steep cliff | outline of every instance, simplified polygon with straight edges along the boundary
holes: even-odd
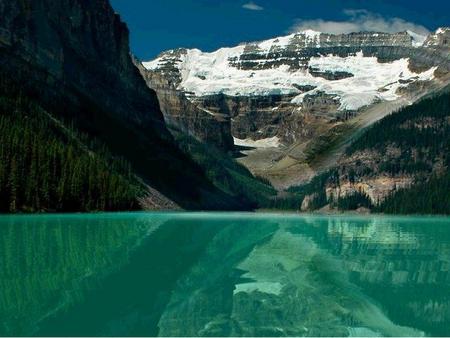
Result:
[[[166,123],[172,127],[177,129],[185,134],[195,138],[199,141],[214,145],[225,150],[233,150],[233,139],[231,133],[231,121],[229,115],[218,112],[214,112],[199,106],[187,99],[186,94],[180,90],[172,83],[170,78],[154,72],[147,72],[140,62],[136,60],[136,65],[140,70],[142,75],[152,89],[156,90]]]
[[[131,164],[133,171],[141,177],[145,183],[185,208],[201,208],[214,209],[243,207],[241,203],[212,185],[206,177],[202,169],[178,149],[166,127],[155,92],[150,90],[131,59],[128,41],[128,29],[106,0],[62,0],[57,2],[48,0],[28,0],[14,1],[0,0],[0,70],[3,87],[13,88],[17,92],[40,105],[63,124],[70,124],[79,131],[103,142],[114,155],[126,158]]]
[[[145,88],[136,68],[131,61],[128,40],[128,28],[113,11],[107,0],[86,1],[69,1],[25,0],[23,1],[0,1],[0,13],[2,20],[0,24],[0,33],[2,71],[13,73],[16,79],[23,81],[22,86],[30,83],[28,87],[38,93],[43,99],[56,100],[63,97],[65,102],[70,99],[73,103],[81,105],[80,95],[85,100],[91,100],[110,113],[146,128],[153,128],[161,137],[167,134],[154,92]]]

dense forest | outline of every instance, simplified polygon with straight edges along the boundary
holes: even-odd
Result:
[[[143,187],[132,174],[130,166],[125,160],[113,157],[103,145],[79,133],[73,128],[68,127],[21,94],[0,97],[0,212],[78,211],[117,210],[130,210],[138,208],[137,197],[143,193]]]
[[[361,207],[369,208],[377,212],[397,214],[450,214],[450,94],[448,90],[436,96],[425,99],[388,116],[363,132],[347,149],[343,159],[348,158],[360,152],[368,151],[380,155],[373,160],[370,166],[358,160],[351,164],[338,166],[327,172],[317,176],[307,184],[289,189],[290,196],[287,202],[288,207],[294,209],[298,207],[306,196],[313,196],[309,205],[311,210],[317,210],[329,204],[336,209],[343,210],[354,210]],[[326,187],[331,185],[338,186],[343,178],[350,182],[361,181],[382,175],[386,175],[391,177],[404,176],[411,177],[413,181],[412,187],[403,189],[396,189],[385,200],[378,203],[372,203],[364,193],[358,192],[352,195],[332,201],[327,200]],[[288,202],[297,200],[296,204]]]
[[[406,108],[383,119],[365,132],[347,149],[346,155],[350,156],[356,152],[368,149],[386,153],[388,146],[394,146],[400,148],[402,152],[396,161],[388,161],[380,163],[380,170],[391,174],[406,173],[431,172],[438,159],[442,160],[446,167],[450,162],[450,94],[446,93],[433,98],[426,99]]]
[[[419,183],[408,189],[402,189],[389,196],[385,201],[375,208],[375,211],[383,212],[393,214],[450,214],[450,173],[448,170],[443,176],[434,176],[426,182]]]
[[[450,208],[450,149],[450,93],[445,93],[435,97],[426,99],[419,102],[387,117],[365,132],[347,151],[348,156],[359,150],[374,149],[385,154],[388,146],[393,145],[401,149],[400,156],[395,160],[390,159],[380,164],[379,172],[385,172],[391,175],[411,175],[414,179],[415,184],[410,188],[397,190],[378,206],[374,207],[374,211],[397,214],[411,214],[415,213],[424,214],[450,214]]]

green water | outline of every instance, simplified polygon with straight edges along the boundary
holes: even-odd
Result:
[[[450,218],[310,216],[224,213],[121,213],[117,214],[32,216],[0,216],[0,335],[77,336],[341,336],[419,336],[423,335],[450,336]]]

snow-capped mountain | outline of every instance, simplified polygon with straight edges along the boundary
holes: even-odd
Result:
[[[285,146],[298,149],[289,156],[296,159],[308,157],[308,144],[335,129],[339,125],[350,125],[357,120],[363,126],[371,123],[403,105],[408,104],[447,82],[450,68],[450,29],[442,28],[427,37],[410,32],[386,33],[365,32],[336,35],[310,31],[305,31],[260,42],[245,43],[231,48],[223,48],[211,53],[206,53],[196,49],[178,49],[162,53],[156,60],[143,63],[143,73],[149,85],[157,91],[167,121],[196,137],[227,149],[232,147],[232,135],[235,144],[269,148]],[[285,155],[269,159],[268,163],[252,167],[254,160],[247,164],[254,172],[266,174]],[[209,123],[202,123],[204,117]]]
[[[309,95],[321,91],[326,93],[339,95],[342,100],[341,110],[347,109],[354,110],[371,103],[376,97],[391,99],[397,98],[395,93],[400,85],[399,80],[427,80],[432,78],[435,69],[430,69],[426,72],[414,72],[409,69],[409,60],[404,58],[388,63],[379,63],[376,56],[364,55],[362,51],[343,55],[327,53],[326,48],[352,47],[356,45],[360,47],[383,47],[387,46],[410,47],[418,43],[407,33],[394,36],[380,33],[356,35],[342,35],[336,40],[336,36],[310,31],[289,36],[231,48],[224,48],[212,53],[204,53],[199,50],[179,50],[166,52],[156,60],[143,64],[149,70],[162,70],[169,64],[174,65],[179,72],[180,78],[179,88],[196,96],[223,94],[233,96],[302,94],[294,100],[300,103],[304,93],[298,86],[315,86],[314,91],[308,91]],[[387,91],[380,94],[377,90],[392,84]],[[414,36],[424,42],[426,37]],[[323,54],[317,50],[324,50]]]

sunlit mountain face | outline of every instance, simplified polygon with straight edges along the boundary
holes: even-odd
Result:
[[[316,174],[324,171],[336,164],[346,146],[365,128],[392,113],[438,91],[449,84],[450,63],[448,59],[450,29],[441,28],[432,34],[422,35],[407,31],[397,33],[357,32],[346,34],[333,34],[307,30],[262,41],[246,43],[212,52],[181,48],[163,52],[155,59],[138,65],[149,86],[157,92],[166,122],[205,143],[216,146],[225,151],[242,150],[239,161],[255,174],[266,178],[279,190],[307,182]]]

